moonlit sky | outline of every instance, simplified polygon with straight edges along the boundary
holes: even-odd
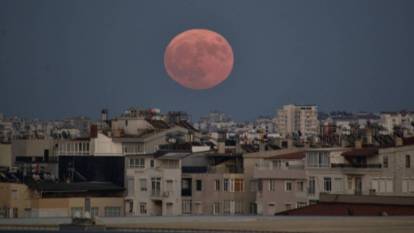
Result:
[[[274,115],[276,108],[288,103],[309,104],[318,104],[321,110],[375,111],[408,109],[414,111],[414,1],[380,0],[311,0],[259,1],[223,0],[105,1],[28,1],[0,0],[0,111],[7,115],[48,119],[80,115],[97,118],[101,108],[108,108],[112,116],[120,113],[130,106],[159,108],[164,112],[171,110],[183,110],[188,112],[196,119],[212,110],[223,111],[240,120],[251,119],[261,114]],[[213,89],[199,91],[187,89],[168,78],[163,65],[164,50],[170,39],[180,32],[193,28],[205,28],[219,32],[231,43],[235,58],[235,64],[229,79]]]

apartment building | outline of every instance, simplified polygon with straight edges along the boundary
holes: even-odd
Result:
[[[243,159],[241,154],[220,154],[212,152],[206,153],[198,153],[192,154],[183,160],[182,189],[182,215],[238,215],[249,214],[251,208],[248,196],[248,189],[243,172]]]
[[[317,106],[313,105],[286,105],[277,111],[275,119],[274,118],[277,130],[277,132],[283,137],[289,137],[295,135],[299,136],[301,139],[305,139],[313,137],[318,135],[319,129],[318,113]]]
[[[262,152],[260,156],[246,155],[244,163],[255,163],[252,175],[253,180],[257,186],[256,201],[258,214],[269,215],[295,208],[299,208],[318,202],[322,193],[348,195],[406,196],[414,196],[414,185],[413,166],[414,146],[409,143],[403,144],[401,140],[395,146],[384,148],[374,147],[340,148],[308,148],[297,151],[285,150]]]
[[[362,148],[329,150],[329,151],[317,149],[308,151],[306,159],[306,165],[305,169],[307,174],[309,189],[309,200],[319,200],[318,194],[322,192],[337,194],[372,195],[403,196],[414,196],[414,171],[412,161],[414,154],[414,146],[410,145],[401,145],[387,148]]]
[[[127,191],[125,199],[125,216],[169,216],[181,214],[181,159],[188,153],[163,153],[161,154],[144,154],[126,155],[126,183]]]
[[[94,182],[82,183],[62,183],[46,181],[32,181],[24,183],[15,180],[13,181],[4,181],[0,182],[0,192],[7,194],[5,195],[0,195],[0,217],[9,218],[34,217],[59,217],[84,216],[87,212],[92,216],[112,217],[117,216],[122,216],[123,212],[123,188],[109,183],[98,183]]]
[[[399,127],[401,131],[402,135],[401,136],[409,137],[414,135],[414,128],[412,124],[413,121],[414,123],[414,113],[410,112],[383,112],[380,114],[380,118],[379,122],[384,129],[383,132],[385,134],[389,134],[389,135],[393,134],[396,127]]]
[[[257,160],[257,161],[253,174],[253,179],[256,180],[257,186],[256,194],[257,214],[264,215],[273,215],[279,212],[295,208],[299,208],[308,205],[307,188],[307,182],[304,166],[305,150],[300,150],[281,153]]]

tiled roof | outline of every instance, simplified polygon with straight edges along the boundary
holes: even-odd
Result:
[[[340,195],[321,193],[319,203],[300,208],[289,210],[278,213],[278,215],[310,216],[347,216],[351,215],[356,216],[368,216],[391,215],[414,215],[414,197],[388,196],[364,195]]]
[[[280,215],[307,216],[378,216],[382,215],[401,216],[414,215],[414,210],[413,206],[390,205],[386,204],[385,205],[377,204],[363,204],[341,203],[319,203],[317,204],[308,206],[301,208],[285,211],[277,214]]]
[[[179,122],[175,125],[180,126],[189,130],[194,131],[198,131],[198,130],[194,128],[192,124],[191,124],[186,121],[181,121]]]
[[[359,156],[368,157],[378,155],[378,148],[374,147],[370,147],[368,148],[357,148],[347,151],[346,151],[342,153],[342,156],[349,157],[354,157]]]
[[[164,121],[160,120],[154,120],[148,119],[147,122],[151,124],[155,129],[166,129],[170,128],[168,124]]]

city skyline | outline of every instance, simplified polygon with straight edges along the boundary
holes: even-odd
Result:
[[[407,1],[349,1],[343,2],[317,1],[263,1],[259,4],[246,1],[227,1],[223,3],[216,1],[190,1],[158,2],[154,1],[94,2],[73,1],[64,3],[50,1],[21,3],[10,1],[0,1],[0,12],[0,109],[7,115],[46,119],[59,119],[67,116],[80,115],[95,117],[101,108],[108,108],[113,113],[119,113],[130,106],[157,107],[164,111],[181,110],[188,112],[196,119],[214,109],[225,112],[238,120],[248,120],[260,115],[273,115],[278,107],[288,103],[306,104],[310,103],[319,105],[321,111],[337,110],[379,112],[414,108],[411,100],[414,96],[410,88],[413,84],[413,58],[414,17],[411,13],[414,3]],[[191,28],[204,28],[216,31],[228,39],[234,50],[234,67],[229,79],[211,90],[194,91],[183,88],[168,78],[163,66],[163,55],[168,42],[177,34]]]

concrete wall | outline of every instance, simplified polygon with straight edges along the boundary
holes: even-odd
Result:
[[[26,185],[22,184],[14,183],[0,183],[0,209],[2,209],[3,215],[6,214],[2,217],[26,217],[30,216],[29,211],[31,207],[30,196],[30,192]]]

